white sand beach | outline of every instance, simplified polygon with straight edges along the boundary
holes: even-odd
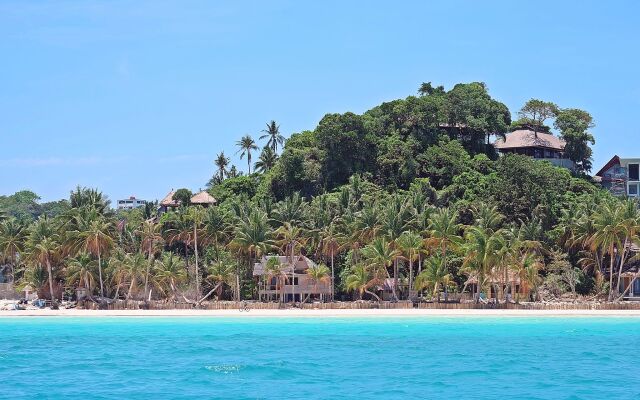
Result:
[[[22,310],[0,311],[0,317],[106,317],[242,317],[246,318],[259,317],[280,317],[284,318],[297,317],[341,318],[360,317],[511,317],[640,317],[640,310],[478,310],[417,309],[350,309],[316,310],[291,309],[275,310],[251,310],[242,312],[238,310],[100,310],[66,309],[52,310],[44,309],[36,310]]]

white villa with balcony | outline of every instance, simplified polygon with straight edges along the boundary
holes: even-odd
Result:
[[[575,169],[575,164],[565,156],[564,150],[566,142],[560,138],[549,133],[541,132],[536,132],[532,130],[522,129],[506,134],[504,141],[501,137],[495,141],[494,146],[501,154],[519,154],[528,156],[537,159],[550,162],[551,164],[573,170]]]
[[[615,195],[619,196],[640,197],[640,158],[622,158],[616,155],[594,175],[601,181],[601,185]]]

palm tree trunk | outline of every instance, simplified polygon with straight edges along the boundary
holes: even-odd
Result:
[[[55,299],[53,285],[53,277],[51,264],[49,259],[47,258],[46,264],[47,266],[49,285],[51,299],[52,305],[52,307],[55,303]]]
[[[370,294],[371,296],[375,297],[375,299],[379,302],[381,302],[381,300],[379,296],[373,292],[370,291],[366,289],[365,288],[364,292]]]
[[[626,251],[628,240],[627,236],[625,239],[623,247],[621,253],[618,271],[617,278],[616,291],[619,291],[622,271],[626,256]]]
[[[198,244],[197,231],[195,223],[194,224],[194,247],[195,259],[196,291],[196,297],[197,299],[199,295],[200,297],[199,275],[199,269],[198,248]]]
[[[102,272],[101,257],[101,253],[99,249],[97,253],[98,261],[99,276],[101,292],[101,297],[104,298],[104,289]]]
[[[410,250],[409,255],[409,284],[407,298],[408,300],[411,296],[410,295],[412,290],[413,276],[413,266],[412,253]]]
[[[335,299],[335,285],[334,266],[334,251],[332,247],[331,254],[331,301],[333,302]]]
[[[149,275],[150,271],[151,259],[151,253],[149,252],[147,259],[147,264],[145,276],[145,284],[144,288],[145,298],[147,297],[148,285]]]
[[[613,244],[612,246],[611,244],[609,255],[610,253],[610,257],[609,284],[610,282],[609,290],[609,294],[608,298],[610,302],[611,301],[613,296],[613,277],[614,261],[615,259],[613,250],[614,250]]]

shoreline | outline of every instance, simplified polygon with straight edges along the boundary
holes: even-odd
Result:
[[[259,309],[242,312],[238,310],[107,310],[65,309],[55,310],[40,309],[36,310],[22,310],[0,311],[0,319],[14,317],[213,317],[222,318],[226,317],[241,318],[355,318],[369,317],[378,318],[390,317],[394,318],[398,317],[407,318],[434,317],[462,318],[467,317],[633,317],[640,318],[640,310],[517,310],[449,309],[339,309],[323,310],[287,309],[281,310]]]

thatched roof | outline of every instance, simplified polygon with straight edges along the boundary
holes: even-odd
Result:
[[[506,140],[500,138],[495,141],[494,146],[498,149],[510,149],[532,147],[546,148],[560,151],[564,149],[566,142],[558,137],[548,133],[538,132],[537,134],[531,130],[516,130],[506,135]]]
[[[160,203],[161,206],[165,206],[168,207],[172,206],[176,206],[178,205],[177,201],[173,199],[173,197],[175,193],[176,192],[172,190],[166,195]]]
[[[207,192],[206,191],[202,191],[197,194],[193,196],[190,200],[192,204],[204,204],[211,205],[216,203],[216,199]]]

